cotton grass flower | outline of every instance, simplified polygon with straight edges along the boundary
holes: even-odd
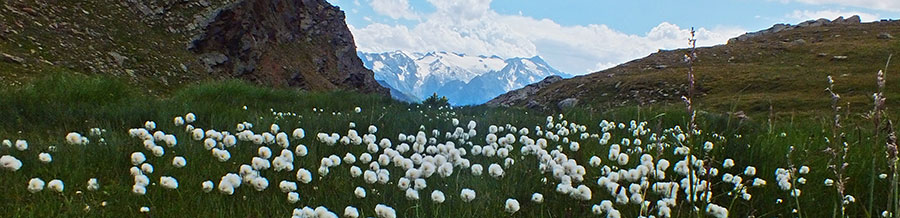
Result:
[[[142,213],[148,213],[150,211],[149,207],[148,207],[144,206],[146,207],[142,207],[138,210]]]
[[[727,218],[728,216],[728,210],[725,208],[715,204],[709,203],[706,208],[706,212],[712,216],[718,218]]]
[[[460,197],[464,202],[470,202],[475,199],[476,195],[476,193],[474,190],[466,188],[465,188],[461,190]]]
[[[419,196],[420,196],[417,190],[415,189],[406,189],[405,194],[406,198],[409,200],[419,200]]]
[[[593,205],[591,208],[592,213],[596,215],[601,215],[603,212],[603,207],[600,205]]]
[[[432,201],[439,204],[444,202],[446,199],[444,193],[439,190],[434,190],[431,195],[431,197]]]
[[[205,193],[209,193],[213,189],[214,185],[215,184],[211,181],[208,180],[201,183],[201,188]]]
[[[39,192],[43,190],[45,185],[45,182],[39,178],[31,178],[28,183],[27,190],[31,193],[35,193]]]
[[[364,188],[360,187],[356,187],[354,191],[355,196],[358,198],[362,199],[366,197],[366,192]]]
[[[303,157],[307,155],[308,154],[308,150],[306,146],[302,144],[300,144],[296,146],[294,150],[294,154],[299,157]]]
[[[286,193],[288,192],[292,192],[297,190],[297,185],[295,182],[291,182],[286,180],[284,180],[279,183],[279,188],[282,192]]]
[[[725,159],[723,163],[723,167],[727,169],[728,168],[730,168],[734,166],[734,162],[733,160],[729,158],[730,159]]]
[[[47,188],[53,191],[58,192],[63,192],[64,188],[64,184],[61,180],[57,179],[54,179],[47,183]]]
[[[415,179],[413,183],[413,188],[417,190],[422,190],[426,188],[427,187],[427,183],[425,179],[419,178],[417,179]]]
[[[165,152],[162,146],[156,146],[152,148],[151,151],[155,157],[161,157],[163,156]]]
[[[292,204],[298,202],[299,200],[299,194],[296,192],[291,192],[287,193],[287,201]]]
[[[491,164],[488,170],[490,175],[495,178],[499,178],[503,176],[504,175],[504,171],[500,165],[496,164]]]
[[[268,187],[269,183],[267,179],[263,177],[257,177],[252,180],[251,181],[250,183],[255,190],[258,191],[262,191],[266,189]]]
[[[180,156],[175,156],[172,161],[172,165],[177,168],[181,168],[185,166],[186,166],[186,160],[184,157]]]
[[[185,121],[183,117],[179,116],[178,116],[174,118],[173,119],[173,124],[176,126],[181,126],[185,124]]]
[[[271,165],[269,161],[265,159],[258,157],[253,157],[251,163],[253,169],[258,170],[265,170],[271,167]]]
[[[100,185],[97,178],[92,178],[87,181],[86,189],[90,191],[94,191],[99,190],[100,186]]]
[[[534,193],[532,196],[531,201],[539,204],[543,202],[544,198],[542,194],[540,193]]]
[[[196,141],[198,141],[204,139],[205,133],[203,130],[203,129],[198,128],[191,130],[192,139]]]
[[[206,138],[203,142],[203,145],[206,150],[210,150],[216,148],[217,148],[217,143],[215,139],[210,138]]]
[[[307,184],[311,182],[312,180],[312,176],[311,172],[305,169],[301,168],[302,169],[297,170],[296,177],[297,177],[297,181],[299,181],[305,184]]]
[[[229,151],[223,149],[213,148],[212,151],[213,154],[219,162],[225,162],[229,160],[231,156]]]
[[[146,158],[143,153],[139,152],[135,152],[131,154],[131,163],[136,166],[142,164],[145,160],[146,162]]]
[[[374,184],[376,181],[377,183],[377,175],[374,171],[366,170],[363,174],[365,182],[368,184]]]
[[[620,166],[624,166],[624,165],[628,164],[629,160],[629,155],[628,155],[624,153],[620,153],[617,158],[617,162]]]
[[[139,195],[145,195],[146,193],[146,187],[142,185],[138,185],[136,184],[132,186],[132,193]]]
[[[20,151],[24,151],[28,149],[28,145],[27,141],[23,140],[17,140],[15,144],[16,149]]]
[[[383,204],[377,204],[375,208],[375,212],[377,217],[382,218],[396,218],[396,213],[394,209],[390,207]]]
[[[505,211],[511,214],[512,214],[518,211],[520,208],[519,202],[515,199],[509,198],[511,199],[507,199],[505,203]]]
[[[744,175],[750,176],[754,176],[756,172],[756,168],[752,166],[747,166],[744,172]]]
[[[154,168],[151,164],[147,163],[143,163],[140,168],[141,168],[141,171],[145,174],[152,174],[154,172]]]
[[[808,166],[801,166],[798,171],[799,174],[805,174],[809,173],[810,169]]]
[[[167,176],[164,176],[160,177],[160,185],[165,188],[169,189],[173,189],[173,190],[178,188],[178,183],[176,179],[172,177]]]
[[[601,158],[600,158],[596,156],[592,156],[589,161],[589,164],[594,167],[599,167],[602,161]]]
[[[9,155],[3,155],[0,159],[0,166],[1,166],[5,169],[12,171],[16,171],[22,167],[22,162],[14,157]]]
[[[185,122],[188,123],[192,123],[196,121],[196,115],[193,113],[189,113],[185,115]]]
[[[348,207],[345,207],[343,215],[344,217],[353,218],[358,218],[359,216],[359,212],[357,208],[350,206],[346,206]]]
[[[73,145],[83,145],[87,143],[85,143],[87,138],[83,137],[80,133],[75,132],[71,132],[67,134],[65,138],[68,144]]]
[[[145,175],[136,175],[138,176],[134,176],[133,180],[135,185],[146,186],[150,184],[150,178]]]
[[[52,156],[50,154],[46,153],[40,153],[38,156],[39,161],[43,163],[50,163],[52,160]]]

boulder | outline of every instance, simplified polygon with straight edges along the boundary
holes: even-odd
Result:
[[[879,39],[884,39],[886,40],[893,39],[893,36],[890,34],[886,32],[882,32],[877,35],[878,40]]]
[[[1,61],[2,60],[6,62],[20,64],[24,64],[25,60],[23,58],[19,57],[4,53],[0,53],[0,57],[2,57]]]
[[[860,17],[858,15],[854,15],[849,18],[845,19],[844,22],[846,24],[859,24],[861,21]]]
[[[830,22],[829,20],[824,18],[821,18],[816,20],[809,25],[809,27],[815,27],[822,26],[826,25],[831,24],[831,20]]]
[[[116,52],[112,51],[111,52],[107,52],[107,54],[111,56],[117,65],[122,66],[124,66],[124,63],[128,58]]]
[[[557,107],[562,110],[568,109],[577,106],[577,105],[579,101],[577,98],[568,98],[561,101],[557,104]]]
[[[832,23],[838,24],[842,24],[846,21],[845,20],[843,16],[839,16],[839,17],[833,20],[832,19]]]

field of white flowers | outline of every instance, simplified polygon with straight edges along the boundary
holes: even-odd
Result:
[[[145,105],[128,101],[122,106],[120,100],[133,97],[97,97],[99,104],[77,100],[106,95],[107,81],[81,81],[101,88],[62,88],[63,97],[25,92],[4,92],[5,96],[22,96],[5,101],[8,121],[0,127],[0,192],[2,217],[96,216],[101,217],[515,217],[754,217],[893,216],[896,178],[886,156],[892,135],[879,141],[877,135],[835,128],[831,117],[805,122],[769,122],[770,126],[704,113],[698,116],[696,129],[685,128],[687,115],[662,109],[624,110],[617,113],[598,113],[575,110],[560,114],[537,115],[529,111],[483,108],[435,108],[399,103],[371,96],[261,91],[244,84],[213,85],[176,92],[171,99],[151,101]],[[77,98],[68,103],[30,102],[35,97],[58,99]],[[62,81],[52,81],[32,88],[50,87]],[[834,137],[832,130],[846,132]]]

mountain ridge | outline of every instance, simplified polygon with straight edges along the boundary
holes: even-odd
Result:
[[[867,105],[874,90],[875,73],[882,69],[889,55],[900,53],[900,41],[892,37],[900,34],[900,22],[893,19],[861,24],[856,16],[847,19],[839,18],[833,21],[825,19],[814,20],[795,25],[777,24],[771,28],[757,32],[748,33],[730,40],[728,44],[696,48],[698,58],[694,65],[696,92],[695,104],[703,108],[716,111],[741,111],[761,113],[774,112],[814,112],[830,108],[830,99],[821,92],[826,87],[825,76],[834,76],[837,91],[845,97],[841,100],[854,105]],[[488,101],[485,105],[494,106],[525,107],[540,110],[562,110],[576,105],[597,110],[606,110],[627,105],[643,105],[682,106],[681,96],[686,95],[688,66],[684,58],[690,49],[659,50],[643,58],[633,60],[608,69],[567,79],[546,82],[526,88],[512,91]],[[900,94],[900,89],[888,88],[888,94]],[[898,72],[896,65],[891,65],[887,72]],[[850,107],[862,111],[864,107]]]
[[[471,56],[461,53],[441,51],[421,52],[397,51],[374,53],[357,52],[366,67],[372,69],[375,73],[375,78],[403,93],[407,96],[414,96],[419,99],[423,99],[435,93],[439,95],[448,97],[453,105],[470,105],[483,103],[493,97],[532,82],[538,81],[548,76],[557,75],[569,77],[570,75],[555,69],[538,56],[527,58],[516,57],[504,59],[496,55],[483,55]],[[404,96],[395,96],[395,99],[400,99]]]

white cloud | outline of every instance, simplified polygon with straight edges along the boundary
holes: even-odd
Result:
[[[408,0],[371,0],[370,5],[376,13],[387,16],[393,19],[399,19],[401,18],[410,20],[417,19],[418,15],[414,12],[409,4]]]
[[[490,11],[490,6],[491,0],[428,0],[437,10],[436,14],[439,14],[450,17],[464,19],[475,19],[480,18]]]
[[[792,0],[794,1],[802,3],[819,5],[826,4],[832,4],[864,8],[880,10],[889,11],[900,11],[900,1],[894,0]],[[784,2],[789,0],[781,0]]]
[[[571,74],[582,74],[604,69],[634,59],[643,57],[660,49],[670,49],[687,47],[690,30],[664,21],[643,35],[627,34],[600,24],[565,26],[548,19],[539,19],[518,15],[505,15],[499,14],[489,8],[489,1],[467,0],[460,1],[428,0],[437,8],[436,12],[423,16],[423,20],[413,26],[374,23],[361,27],[350,27],[360,50],[367,52],[380,52],[398,50],[419,52],[440,51],[452,51],[475,55],[499,55],[503,57],[528,57],[539,55],[556,68]],[[730,38],[745,33],[743,29],[718,27],[710,29],[700,27],[697,31],[698,45],[711,45],[724,43]]]
[[[859,15],[862,22],[869,22],[877,20],[881,17],[877,14],[872,14],[856,11],[827,10],[816,11],[802,10],[804,11],[796,10],[791,13],[785,16],[789,19],[791,19],[796,22],[800,22],[808,20],[813,20],[821,18],[832,20],[842,15],[844,18],[848,18],[854,15]]]

